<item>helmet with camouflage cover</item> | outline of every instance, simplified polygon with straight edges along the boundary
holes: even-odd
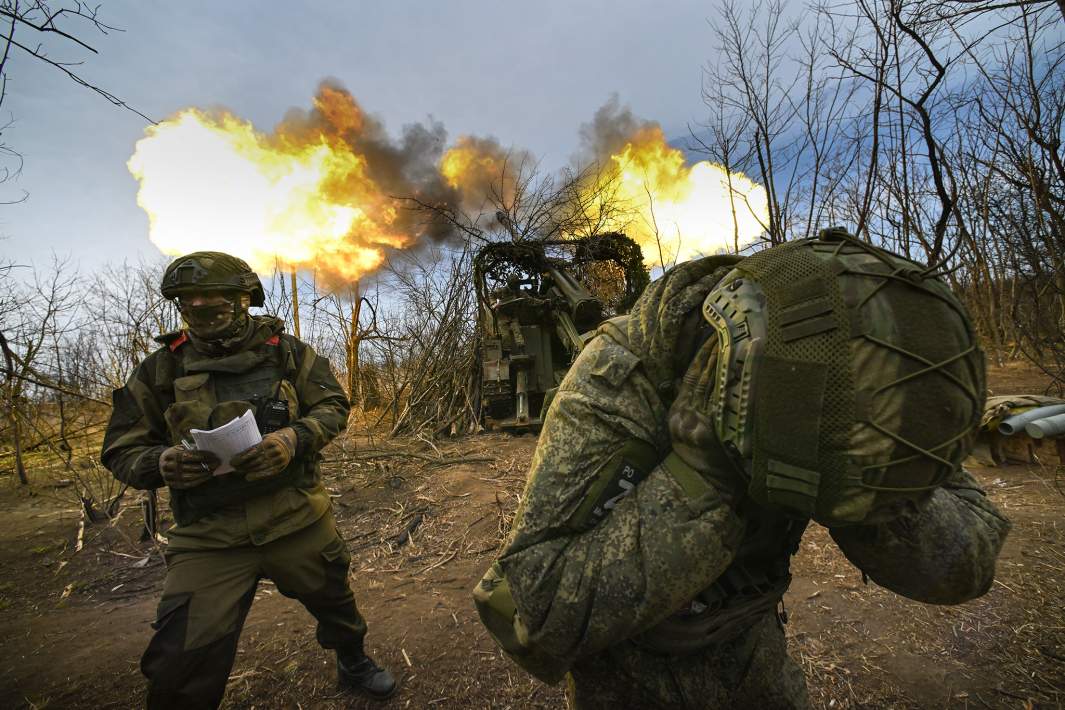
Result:
[[[165,298],[174,299],[186,293],[209,291],[236,291],[249,294],[251,307],[260,307],[264,305],[265,299],[263,287],[258,277],[244,260],[222,252],[202,251],[188,254],[177,258],[168,266],[163,275],[160,287],[161,293]]]
[[[865,243],[838,228],[823,231],[819,238],[786,243],[745,258],[716,285],[703,302],[703,315],[713,326],[720,341],[713,409],[718,436],[748,476],[751,498],[777,509],[833,526],[892,518],[910,500],[927,495],[957,469],[974,444],[985,398],[985,361],[964,307],[932,269]]]

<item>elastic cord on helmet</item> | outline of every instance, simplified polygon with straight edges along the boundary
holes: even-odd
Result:
[[[897,492],[915,492],[937,488],[952,472],[953,464],[935,453],[956,443],[972,433],[972,427],[967,427],[947,440],[926,449],[890,430],[871,418],[866,422],[879,432],[917,453],[911,456],[862,467],[863,478],[862,486],[871,490]],[[967,319],[955,303],[923,282],[928,276],[927,272],[897,266],[881,250],[850,235],[840,233],[836,235],[839,241],[836,252],[837,257],[844,244],[856,245],[892,269],[889,273],[870,272],[854,269],[842,269],[839,274],[883,279],[854,308],[859,311],[882,289],[896,281],[946,303],[967,324]],[[879,387],[871,393],[870,398],[916,378],[936,372],[959,387],[972,402],[976,412],[981,410],[981,395],[945,367],[978,351],[977,345],[972,340],[969,348],[940,362],[934,362],[904,348],[866,333],[859,333],[860,337],[880,347],[888,349],[926,366]],[[929,458],[945,468],[945,472],[928,486],[902,488],[872,485],[864,481],[865,472],[873,469],[881,470],[891,466],[910,462],[921,457]]]

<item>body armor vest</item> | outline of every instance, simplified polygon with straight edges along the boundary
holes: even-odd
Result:
[[[258,421],[262,405],[269,399],[278,398],[288,403],[290,422],[300,417],[300,405],[292,380],[296,368],[291,347],[283,334],[275,345],[263,344],[249,350],[216,358],[201,356],[188,345],[171,352],[173,400],[164,411],[172,445],[191,438],[189,430],[215,428],[249,411],[255,412]],[[171,504],[176,522],[185,525],[221,508],[289,487],[309,487],[314,485],[314,467],[302,457],[296,455],[283,472],[275,476],[255,481],[247,481],[237,472],[217,476],[202,485],[186,490],[171,489]]]

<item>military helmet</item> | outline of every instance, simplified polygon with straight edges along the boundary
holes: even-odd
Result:
[[[747,475],[750,495],[758,502],[829,525],[859,523],[899,508],[905,501],[926,495],[959,468],[974,444],[985,397],[985,363],[966,309],[933,271],[899,255],[874,247],[837,228],[823,231],[819,238],[784,243],[744,259],[716,285],[703,302],[703,315],[715,329],[720,344],[713,401],[714,424],[720,439]]]
[[[250,294],[250,306],[259,307],[264,305],[265,299],[263,287],[257,275],[244,260],[222,252],[202,251],[188,254],[175,259],[167,268],[163,275],[160,288],[162,294],[165,298],[174,299],[185,293],[209,290],[233,290]]]

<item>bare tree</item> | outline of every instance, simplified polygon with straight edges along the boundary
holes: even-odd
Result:
[[[48,354],[48,348],[68,327],[68,319],[76,308],[75,278],[64,263],[56,260],[50,273],[36,277],[32,286],[10,283],[9,307],[0,326],[4,334],[0,341],[4,359],[5,380],[2,392],[7,419],[7,435],[11,437],[16,472],[22,484],[28,483],[23,456],[25,449],[24,434],[27,428],[39,431],[43,412],[41,407],[30,407],[30,395],[36,394],[37,388],[63,388],[62,384],[54,384],[42,365]]]
[[[1065,56],[1060,28],[1065,5],[1055,0],[848,0],[820,2],[799,22],[783,1],[763,2],[744,9],[727,0],[719,3],[713,32],[724,58],[706,69],[703,95],[710,114],[703,131],[693,131],[704,151],[726,168],[759,176],[769,193],[768,243],[810,236],[819,228],[841,223],[852,227],[860,236],[927,264],[926,273],[942,274],[967,302],[986,344],[999,361],[1022,352],[1065,385],[1065,279],[1063,135],[1065,131]]]
[[[4,42],[0,54],[0,108],[4,105],[10,69],[9,60],[19,55],[49,66],[62,73],[75,83],[92,91],[116,106],[129,111],[151,123],[155,121],[110,91],[84,78],[80,71],[83,53],[99,54],[97,50],[85,40],[87,34],[106,35],[111,32],[121,30],[106,23],[99,17],[99,6],[79,2],[47,2],[43,0],[0,0],[0,41]],[[23,165],[23,158],[16,148],[0,139],[0,184],[20,174]],[[29,194],[23,189],[20,196],[0,203],[9,204],[25,201]],[[0,135],[15,122],[12,117],[0,126]],[[53,50],[62,56],[54,55]]]
[[[159,345],[153,340],[158,335],[178,329],[181,322],[176,308],[172,302],[160,295],[159,290],[164,264],[160,263],[131,265],[127,263],[108,266],[94,276],[88,284],[86,296],[94,315],[94,323],[90,324],[96,344],[93,350],[98,359],[98,370],[94,384],[106,395],[110,389],[121,387],[137,365]]]
[[[474,292],[471,281],[472,249],[468,245],[446,254],[403,255],[402,262],[393,262],[390,268],[394,292],[401,296],[403,307],[389,318],[394,337],[385,341],[393,371],[389,376],[396,413],[391,430],[393,435],[401,432],[434,436],[450,432],[468,431],[477,426],[478,415],[475,403],[471,398],[470,378],[474,368]]]
[[[154,121],[109,91],[86,80],[75,70],[83,61],[53,58],[44,43],[53,38],[64,49],[80,50],[98,54],[97,50],[80,37],[87,31],[96,32],[104,35],[120,29],[104,22],[99,16],[99,7],[76,1],[57,3],[40,0],[1,0],[0,5],[0,17],[7,20],[7,27],[4,33],[5,46],[0,56],[0,106],[5,98],[8,75],[7,62],[13,49],[55,68],[76,83],[96,93],[115,105],[130,111],[150,122]]]

